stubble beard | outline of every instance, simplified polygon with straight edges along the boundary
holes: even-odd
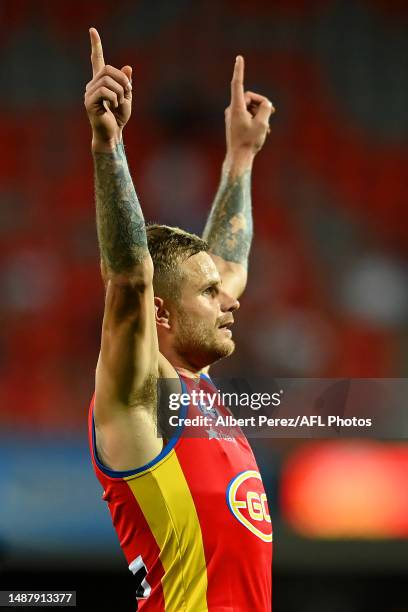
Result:
[[[218,327],[211,326],[203,321],[192,320],[185,311],[178,312],[179,325],[176,343],[176,350],[191,362],[199,367],[203,367],[231,355],[235,348],[235,342],[230,338],[223,339],[219,337],[220,333]]]

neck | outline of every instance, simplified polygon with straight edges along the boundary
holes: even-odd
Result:
[[[160,351],[163,355],[177,371],[179,373],[183,375],[188,377],[193,378],[199,377],[201,373],[206,373],[208,366],[209,365],[200,367],[190,362],[183,356],[177,353],[176,351],[169,347],[164,347],[160,346]]]

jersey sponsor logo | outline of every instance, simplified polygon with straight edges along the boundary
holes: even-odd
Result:
[[[227,503],[230,510],[237,520],[259,538],[265,542],[272,542],[272,526],[268,508],[267,499],[259,472],[252,470],[247,470],[234,477],[230,482],[227,489]]]
[[[219,413],[216,407],[212,407],[204,401],[204,402],[199,401],[198,406],[197,406],[200,412],[205,416],[211,417],[215,420],[219,415]]]

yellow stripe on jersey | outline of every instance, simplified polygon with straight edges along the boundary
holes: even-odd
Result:
[[[160,550],[160,557],[165,573],[162,579],[162,585],[166,612],[208,612],[206,596],[207,588],[207,571],[201,529],[193,499],[188,485],[175,451],[173,449],[165,459],[146,472],[125,478],[143,513]]]

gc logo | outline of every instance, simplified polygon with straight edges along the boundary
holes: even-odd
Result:
[[[254,470],[248,470],[237,475],[229,484],[227,490],[227,503],[230,510],[237,520],[255,535],[265,542],[272,542],[272,529],[271,520],[268,509],[266,495],[264,491],[260,474]]]
[[[248,508],[249,514],[252,519],[258,521],[267,520],[265,521],[271,522],[270,516],[268,513],[266,493],[262,493],[260,496],[257,492],[248,491],[246,498],[246,504]],[[241,507],[245,507],[245,502],[235,502],[235,507]],[[243,504],[240,506],[238,504]]]

